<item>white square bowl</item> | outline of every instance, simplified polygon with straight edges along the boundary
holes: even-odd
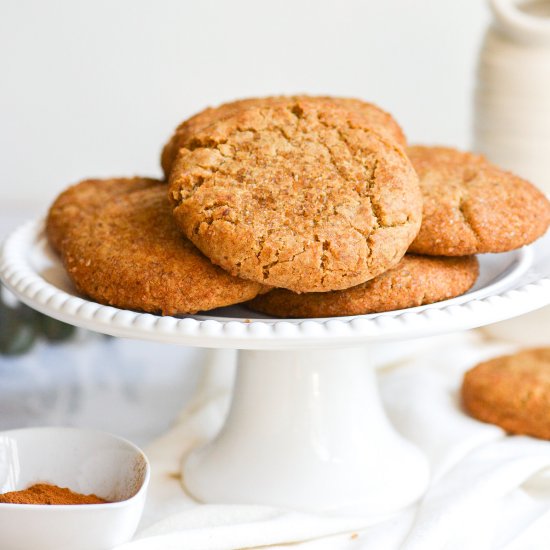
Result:
[[[69,488],[73,491],[85,494],[95,494],[109,502],[105,504],[77,505],[41,505],[0,503],[0,548],[8,550],[106,550],[130,540],[136,530],[143,511],[150,474],[150,466],[143,452],[130,442],[107,433],[73,428],[29,428],[0,432],[0,493],[22,490],[36,483],[47,483]]]

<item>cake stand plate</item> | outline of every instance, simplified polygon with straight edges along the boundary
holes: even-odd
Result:
[[[0,254],[0,278],[26,304],[52,317],[84,328],[116,336],[167,342],[190,346],[239,349],[233,399],[226,423],[214,440],[184,459],[183,478],[187,490],[201,502],[262,504],[314,511],[353,511],[375,515],[391,512],[416,500],[426,488],[430,476],[425,458],[391,426],[381,405],[373,369],[369,367],[369,347],[382,341],[392,348],[399,341],[477,327],[517,316],[550,304],[550,235],[528,247],[505,254],[480,256],[481,274],[476,286],[464,296],[426,306],[378,314],[349,317],[301,320],[281,320],[256,314],[241,306],[220,309],[206,314],[181,317],[164,317],[105,306],[82,298],[74,290],[57,255],[49,248],[41,222],[28,222],[7,239]]]

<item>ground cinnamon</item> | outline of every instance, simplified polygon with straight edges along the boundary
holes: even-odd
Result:
[[[9,492],[0,495],[0,503],[25,504],[58,505],[102,504],[108,502],[98,497],[94,494],[85,495],[71,491],[70,489],[48,484],[35,484],[24,490]]]

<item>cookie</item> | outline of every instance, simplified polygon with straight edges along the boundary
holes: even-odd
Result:
[[[332,292],[297,294],[287,290],[276,289],[256,298],[246,305],[252,310],[278,317],[304,318],[321,317],[349,316],[403,309],[432,303],[455,297],[465,293],[475,284],[479,270],[478,263],[475,257],[452,258],[420,256],[407,254],[396,267],[363,284],[344,290]]]
[[[491,164],[481,156],[442,147],[414,146],[406,150],[418,174],[424,201],[422,226],[418,235],[410,247],[410,252],[433,255],[458,256],[480,253],[503,252],[515,249],[532,242],[545,233],[550,223],[550,203],[538,189],[528,182]]]
[[[320,97],[319,99],[333,102],[352,111],[357,115],[364,117],[363,122],[370,128],[386,139],[392,141],[405,148],[407,147],[407,142],[406,137],[402,129],[395,119],[390,114],[374,104],[355,98],[329,97]]]
[[[310,97],[306,96],[275,96],[262,98],[248,98],[227,103],[215,108],[210,107],[189,118],[177,127],[173,135],[163,149],[161,157],[161,164],[166,178],[168,178],[178,152],[183,147],[190,141],[197,132],[226,117],[237,113],[242,109],[255,106],[259,107],[280,104],[290,104],[301,99],[306,99],[310,101],[327,102],[332,102],[350,110],[352,115],[364,117],[367,125],[382,136],[397,143],[406,148],[406,139],[401,128],[392,116],[375,105],[353,98]]]
[[[78,291],[98,302],[122,308],[168,315],[194,313],[249,300],[265,289],[260,284],[235,278],[213,264],[199,252],[193,244],[180,233],[171,214],[171,206],[166,194],[166,185],[156,180],[136,178],[132,179],[89,180],[73,186],[59,196],[50,209],[46,225],[47,235],[53,247],[59,251],[69,275]]]
[[[94,215],[96,211],[110,201],[116,200],[118,196],[128,194],[129,190],[136,191],[158,185],[158,180],[136,177],[134,178],[115,178],[106,180],[98,179],[89,179],[70,187],[59,195],[49,211],[46,226],[46,231],[49,242],[58,253],[63,247],[63,242],[68,239],[73,231],[79,232],[79,227],[90,215]]]
[[[550,348],[528,349],[512,355],[494,358],[478,365],[465,374],[462,387],[462,399],[466,411],[479,420],[500,426],[509,433],[528,435],[543,439],[550,439]]]
[[[250,107],[209,126],[206,130],[197,132],[187,148],[181,149],[170,176],[169,187],[176,221],[188,238],[210,259],[233,275],[258,282],[299,292],[328,291],[351,287],[372,278],[397,264],[416,235],[420,226],[422,203],[416,175],[402,149],[360,124],[350,123],[347,110],[333,104],[305,99],[294,103],[265,107]]]

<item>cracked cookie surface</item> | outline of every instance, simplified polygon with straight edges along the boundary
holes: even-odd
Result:
[[[69,276],[79,291],[100,303],[128,309],[173,315],[198,312],[249,300],[265,289],[262,285],[233,277],[209,261],[179,230],[171,214],[171,206],[166,194],[166,185],[156,180],[142,178],[120,179],[107,180],[88,180],[69,188],[58,197],[49,211],[46,228],[49,241],[61,255]]]
[[[422,207],[416,174],[402,149],[365,127],[359,120],[351,121],[346,110],[336,105],[302,99],[295,102],[260,107],[252,106],[213,124],[194,135],[180,152],[170,176],[169,189],[176,221],[188,237],[209,258],[235,276],[299,292],[340,290],[365,282],[397,264],[418,232]]]
[[[469,413],[479,420],[497,425],[513,434],[523,434],[550,440],[550,347],[524,350],[512,355],[498,357],[479,364],[465,374],[462,387],[462,398],[464,406]]]
[[[407,254],[396,267],[363,284],[344,290],[331,292],[298,294],[282,289],[274,289],[263,295],[256,298],[247,304],[250,309],[275,317],[311,318],[358,315],[403,309],[436,302],[462,295],[474,285],[479,272],[478,260],[473,256],[456,258],[419,256]]]
[[[489,163],[484,157],[443,147],[413,146],[406,150],[418,174],[424,201],[422,226],[409,251],[420,254],[458,256],[480,253],[509,251],[530,243],[545,233],[550,223],[550,204],[544,195],[532,184]]]
[[[290,104],[302,100],[321,103],[333,103],[347,109],[351,118],[362,117],[365,124],[386,139],[394,141],[403,147],[407,145],[402,129],[391,115],[375,105],[355,98],[348,98],[321,96],[317,97],[303,96],[271,96],[273,97],[253,98],[243,99],[223,104],[217,107],[209,107],[191,117],[179,125],[170,139],[163,148],[161,159],[161,164],[166,178],[168,178],[180,148],[184,147],[195,134],[217,121],[237,113],[242,109],[256,106],[257,107]]]

